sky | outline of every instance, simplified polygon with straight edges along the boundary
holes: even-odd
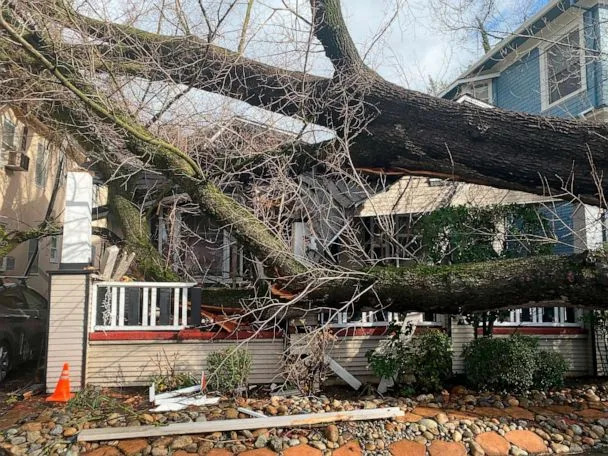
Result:
[[[342,0],[343,14],[351,35],[366,63],[390,81],[412,89],[429,92],[429,77],[444,86],[454,80],[471,64],[484,54],[479,33],[467,28],[489,0]],[[310,0],[255,0],[245,49],[246,56],[280,67],[327,76],[331,76],[332,68],[319,43],[310,39],[310,27],[306,24],[310,16]],[[169,34],[182,34],[185,27],[190,33],[205,37],[210,29],[201,12],[199,0],[75,0],[86,13],[156,31],[160,21],[160,31]],[[493,0],[495,7],[487,16],[486,22],[493,45],[506,36],[549,0]],[[232,0],[203,0],[210,23],[222,23],[214,42],[233,50],[237,48],[248,0],[238,0],[235,6],[227,10]],[[183,98],[185,103],[189,97],[194,110],[204,116],[215,117],[225,110],[268,123],[261,111],[238,102],[222,100],[213,94],[202,97],[193,94]],[[182,9],[181,17],[176,14],[176,3]],[[160,104],[160,97],[152,101]],[[280,126],[291,130],[290,125]]]

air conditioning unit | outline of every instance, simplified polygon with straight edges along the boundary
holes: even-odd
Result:
[[[5,168],[15,171],[27,171],[29,167],[29,158],[26,154],[19,152],[13,151],[9,151],[7,155],[7,161],[5,165]]]

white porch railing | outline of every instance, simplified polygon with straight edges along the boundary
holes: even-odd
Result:
[[[196,283],[164,282],[99,282],[92,285],[92,310],[91,331],[162,330],[179,330],[188,326],[188,293],[190,288],[194,287]]]

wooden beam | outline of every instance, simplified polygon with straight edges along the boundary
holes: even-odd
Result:
[[[78,441],[100,441],[190,434],[198,434],[258,429],[279,428],[285,428],[343,421],[357,421],[394,418],[405,414],[399,407],[386,408],[364,409],[351,411],[294,415],[262,418],[253,418],[230,420],[223,420],[204,422],[176,423],[165,426],[156,426],[152,425],[142,426],[114,427],[82,430],[78,435]]]
[[[101,262],[101,270],[100,274],[103,281],[111,280],[115,265],[120,249],[116,246],[112,246],[107,248],[104,254],[103,258]]]
[[[331,370],[337,375],[354,389],[357,390],[361,387],[362,383],[339,364],[333,359],[327,355],[325,357],[326,362],[328,363]]]

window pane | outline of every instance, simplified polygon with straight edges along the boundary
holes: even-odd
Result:
[[[565,322],[568,323],[576,323],[576,320],[575,309],[570,307],[567,307],[566,310],[566,318]]]
[[[542,321],[552,323],[550,322],[555,322],[557,321],[554,307],[547,307],[543,309],[542,316],[543,316]]]
[[[38,273],[38,260],[39,258],[38,239],[31,239],[28,244],[28,263],[35,254],[30,271],[30,273],[34,274]]]
[[[549,102],[552,103],[572,93],[581,88],[581,60],[580,37],[578,29],[572,32],[563,38],[555,45],[547,49],[547,75],[549,94]]]
[[[529,308],[524,308],[522,309],[521,310],[520,321],[523,322],[530,322],[532,321],[531,314],[531,309]]]
[[[10,120],[9,118],[5,117],[3,124],[3,145],[9,147],[13,147],[14,145],[15,127],[15,123]]]

